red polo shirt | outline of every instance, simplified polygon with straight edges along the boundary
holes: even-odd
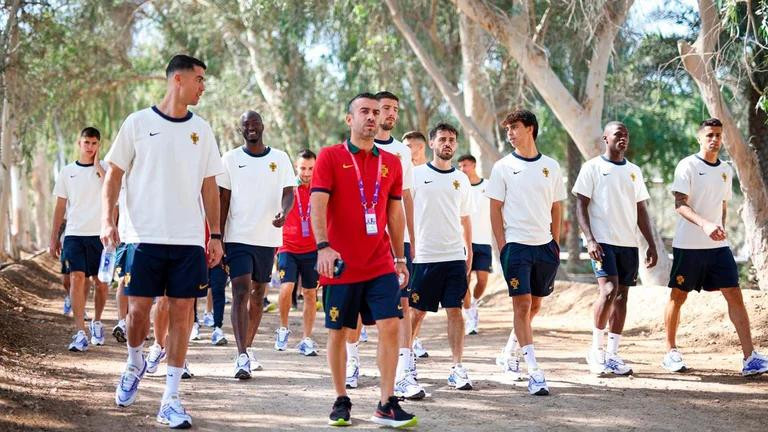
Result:
[[[320,277],[320,283],[324,285],[345,284],[366,281],[395,271],[391,251],[390,239],[386,231],[388,205],[390,200],[400,200],[402,193],[402,170],[400,162],[397,157],[387,152],[381,152],[375,147],[369,152],[359,149],[348,141],[322,149],[315,165],[311,187],[312,193],[330,193],[327,211],[327,228],[328,240],[332,248],[339,252],[345,264],[345,270],[339,278]],[[367,235],[357,177],[352,160],[353,156],[357,162],[364,185],[365,195],[369,208],[372,202],[379,158],[381,158],[381,183],[378,203],[375,208],[376,219],[378,231],[376,235]]]
[[[299,184],[294,190],[295,195],[294,206],[287,216],[286,221],[282,229],[283,243],[277,252],[287,252],[297,254],[302,254],[312,252],[316,250],[316,242],[314,237],[309,219],[309,211],[310,189],[309,185]],[[309,231],[310,235],[307,237],[302,237],[301,220],[299,209],[300,207],[306,220],[309,225]]]

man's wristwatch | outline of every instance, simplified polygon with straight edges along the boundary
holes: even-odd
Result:
[[[394,262],[395,264],[402,263],[407,263],[407,259],[404,257],[400,258],[396,257],[394,258]]]
[[[211,234],[210,235],[210,239],[213,239],[222,240],[222,234],[218,233],[213,233]]]
[[[317,243],[317,249],[318,251],[328,247],[330,246],[329,242],[325,241]]]

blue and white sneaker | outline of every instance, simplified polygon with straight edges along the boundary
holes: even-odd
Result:
[[[368,342],[368,336],[367,331],[365,326],[363,326],[361,332],[359,340],[359,342]]]
[[[99,346],[104,345],[105,340],[103,324],[99,321],[91,321],[90,324],[91,340],[91,344]]]
[[[181,378],[184,379],[190,379],[195,376],[194,375],[190,370],[188,360],[185,359],[185,361],[182,370],[182,374]]]
[[[687,367],[683,361],[681,353],[676,349],[672,349],[665,355],[663,359],[661,364],[663,368],[671,372],[685,372],[687,369]]]
[[[250,370],[253,371],[259,371],[263,370],[263,366],[257,359],[255,353],[255,349],[251,347],[247,347],[246,350],[249,359],[250,365]]]
[[[359,361],[353,357],[353,358],[348,359],[346,366],[346,378],[345,387],[348,389],[353,389],[358,387],[359,371]]]
[[[496,364],[500,366],[505,375],[509,376],[513,381],[522,381],[524,377],[522,370],[520,366],[520,361],[518,356],[514,354],[508,354],[503,352],[500,355],[496,357]]]
[[[67,295],[64,300],[63,313],[65,315],[69,315],[71,312],[71,299],[69,295]]]
[[[211,341],[212,345],[217,346],[225,345],[229,342],[228,341],[224,335],[223,330],[219,327],[215,327],[213,333],[212,331]]]
[[[191,330],[189,340],[191,341],[200,340],[200,325],[198,322],[194,322],[193,326]]]
[[[310,337],[306,337],[297,345],[297,349],[299,353],[305,356],[317,356],[318,352],[314,341]]]
[[[421,358],[425,358],[429,357],[429,355],[427,351],[423,346],[419,338],[414,338],[414,340],[412,346],[412,350],[416,357]]]
[[[585,357],[590,373],[597,375],[600,375],[606,373],[606,356],[605,351],[601,350],[597,350],[590,348],[587,352]]]
[[[543,396],[549,395],[549,391],[547,385],[546,380],[542,371],[537,369],[537,370],[529,372],[529,377],[528,388],[530,395]]]
[[[279,327],[275,332],[275,338],[274,349],[278,351],[285,351],[288,346],[288,337],[291,333],[291,331],[284,327]]]
[[[155,343],[150,347],[148,355],[146,360],[147,364],[147,368],[146,372],[150,374],[156,373],[159,365],[162,360],[166,357],[166,350],[159,345]]]
[[[625,376],[634,374],[632,368],[625,364],[622,358],[617,354],[611,354],[607,353],[606,356],[604,365],[605,369],[604,373],[608,373],[616,375]]]
[[[115,401],[117,406],[122,407],[126,407],[132,405],[136,398],[139,384],[147,369],[147,363],[142,356],[143,366],[140,371],[140,369],[131,364],[127,364],[118,384],[115,393]]]
[[[80,330],[72,337],[72,342],[68,345],[68,350],[74,352],[83,352],[87,350],[89,344],[84,331]]]
[[[745,359],[743,363],[742,376],[750,376],[762,374],[768,372],[768,357],[757,352],[758,351],[753,351],[749,358]]]
[[[449,385],[453,386],[456,390],[472,390],[472,383],[469,377],[465,368],[459,363],[451,368],[450,374],[447,380]]]
[[[203,325],[207,327],[214,327],[214,318],[212,313],[205,312],[203,316]]]
[[[163,402],[156,418],[157,422],[168,426],[173,429],[187,429],[192,427],[192,419],[186,412],[181,403],[178,395],[172,395],[169,399]]]
[[[251,370],[250,361],[247,353],[241,353],[236,360],[235,371],[234,377],[241,380],[250,379],[251,377]]]

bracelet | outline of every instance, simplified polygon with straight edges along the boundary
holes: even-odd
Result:
[[[325,248],[330,247],[330,246],[329,242],[325,241],[317,243],[317,249],[318,251]]]
[[[395,257],[394,259],[394,263],[396,264],[401,263],[407,263],[407,259],[405,257],[399,258]]]
[[[222,240],[222,234],[218,233],[213,233],[211,234],[210,235],[210,239],[213,239]]]

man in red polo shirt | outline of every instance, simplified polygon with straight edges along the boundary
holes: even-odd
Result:
[[[396,156],[379,150],[374,146],[380,111],[375,95],[361,92],[348,103],[345,121],[350,128],[350,138],[344,142],[324,149],[320,152],[313,176],[311,192],[311,218],[318,251],[318,274],[324,287],[325,324],[329,331],[327,347],[329,365],[337,397],[330,414],[329,425],[350,426],[351,401],[346,394],[345,381],[346,352],[345,345],[345,329],[356,329],[359,314],[366,325],[376,324],[379,332],[378,362],[381,376],[381,399],[371,421],[383,425],[395,427],[414,426],[418,418],[402,410],[394,393],[394,382],[398,351],[398,319],[402,318],[399,289],[407,284],[408,278],[403,242],[404,220],[401,203],[402,183],[402,167]],[[394,266],[389,248],[395,251]],[[387,230],[393,235],[391,243]]]

